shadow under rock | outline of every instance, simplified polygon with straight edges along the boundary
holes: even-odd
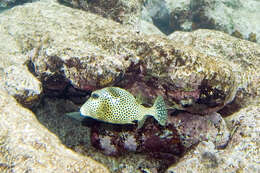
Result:
[[[65,99],[60,99],[54,98],[44,97],[39,105],[32,110],[35,114],[40,123],[42,124],[57,136],[59,137],[63,144],[70,148],[72,148],[75,146],[82,145],[86,147],[90,147],[90,128],[82,125],[81,122],[77,121],[66,116],[65,114],[69,112],[74,112],[79,110],[79,107],[75,105],[72,101]]]

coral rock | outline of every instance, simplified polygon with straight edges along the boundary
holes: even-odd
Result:
[[[219,114],[215,113],[205,116],[201,116],[193,114],[183,113],[179,113],[178,115],[170,116],[165,127],[159,126],[155,120],[151,118],[147,119],[144,125],[141,129],[137,129],[136,125],[115,125],[100,123],[92,124],[91,131],[91,141],[93,146],[103,151],[104,154],[117,156],[128,152],[143,153],[149,154],[155,158],[174,160],[190,148],[201,141],[208,140],[214,142],[218,148],[223,148],[227,145],[230,135],[225,123]]]
[[[50,79],[63,78],[65,82],[71,83],[76,88],[90,91],[107,86],[113,85],[117,85],[131,90],[132,85],[141,86],[145,86],[154,93],[141,96],[147,100],[151,100],[155,97],[157,93],[163,95],[168,101],[168,105],[193,113],[206,114],[220,110],[236,96],[240,81],[231,64],[225,60],[216,58],[209,54],[203,53],[192,48],[176,42],[159,35],[150,36],[130,30],[119,24],[96,15],[76,9],[72,9],[55,3],[36,2],[24,5],[23,8],[16,7],[8,11],[1,14],[3,19],[1,25],[3,31],[6,28],[20,28],[17,30],[10,30],[9,33],[15,33],[22,50],[26,53],[31,71],[44,83]],[[43,12],[47,7],[48,13]],[[22,25],[18,21],[25,21]],[[140,90],[132,94],[137,95]],[[30,10],[30,14],[25,12]],[[89,20],[81,20],[83,18]],[[51,21],[55,22],[55,26]]]
[[[230,116],[225,119],[227,121],[228,127],[231,131],[231,137],[228,146],[224,149],[217,149],[215,144],[211,142],[202,142],[192,150],[185,155],[176,165],[172,165],[168,170],[167,173],[176,172],[211,172],[244,172],[249,172],[256,173],[260,171],[259,161],[260,149],[260,141],[259,137],[260,133],[259,129],[260,125],[260,109],[259,100],[258,103],[248,106],[244,108]]]
[[[21,103],[25,106],[26,106],[30,107],[36,105],[39,100],[41,95],[42,95],[42,85],[40,81],[34,76],[29,71],[26,66],[22,65],[11,65],[3,70],[2,75],[3,79],[2,77],[0,81],[1,89],[2,89],[8,92],[8,94],[12,95],[13,96]]]

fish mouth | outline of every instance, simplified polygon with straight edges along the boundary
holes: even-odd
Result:
[[[86,116],[87,114],[86,110],[85,112],[83,108],[81,108],[80,111],[80,115],[82,116]]]

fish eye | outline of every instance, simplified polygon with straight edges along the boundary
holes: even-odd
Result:
[[[99,95],[95,93],[94,93],[90,95],[92,96],[91,97],[95,99],[99,98]]]

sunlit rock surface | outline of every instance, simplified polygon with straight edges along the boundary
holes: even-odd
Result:
[[[260,14],[259,7],[260,9],[260,2],[256,0],[243,1],[231,0],[218,1],[210,0],[203,0],[198,3],[194,4],[194,8],[196,8],[196,13],[195,11],[194,19],[199,19],[196,21],[194,21],[195,28],[207,28],[209,25],[209,28],[220,30],[233,35],[239,38],[246,39],[255,42],[260,42],[260,30],[258,26],[260,25],[260,21],[257,19]]]
[[[235,100],[236,104],[242,106],[246,103],[249,103],[251,99],[259,98],[260,94],[260,48],[259,44],[256,44],[229,36],[221,32],[209,30],[202,29],[192,32],[175,32],[167,37],[177,42],[193,48],[193,49],[211,56],[217,59],[221,59],[227,61],[232,67],[233,73],[236,77],[238,88]]]
[[[25,106],[30,106],[34,105],[38,100],[39,102],[39,98],[42,93],[42,86],[39,80],[32,75],[28,70],[26,66],[13,65],[4,69],[2,73],[2,77],[0,81],[1,87],[3,89],[9,93],[7,94],[14,96],[21,103]]]
[[[179,108],[188,111],[203,114],[221,109],[224,105],[232,100],[237,93],[239,80],[230,63],[223,59],[217,59],[213,56],[196,51],[190,47],[178,43],[158,35],[152,37],[129,30],[114,22],[93,14],[63,6],[55,3],[39,3],[27,4],[24,8],[18,7],[2,14],[5,15],[2,25],[3,29],[12,28],[7,31],[16,35],[15,39],[17,39],[23,52],[27,52],[28,64],[30,69],[43,83],[51,79],[55,80],[60,77],[64,82],[69,82],[77,88],[85,90],[92,90],[106,86],[115,84],[133,90],[140,88],[148,91],[141,96],[149,100],[155,97],[159,94],[163,95],[167,99],[170,106],[178,105]],[[63,84],[58,79],[58,84]],[[42,8],[36,8],[39,4]],[[25,12],[30,10],[30,14]],[[19,27],[19,30],[13,29]]]
[[[4,8],[8,8],[12,7],[16,5],[22,4],[27,2],[31,2],[33,0],[19,0],[21,1],[15,0],[1,0],[0,3],[0,10]]]
[[[110,1],[100,0],[96,1],[78,0],[59,0],[60,3],[65,4],[75,8],[79,8],[113,20],[117,22],[131,26],[132,29],[140,29],[144,32],[150,33],[150,30],[142,30],[143,20],[157,27],[164,34],[168,35],[176,31],[192,31],[201,28],[219,30],[239,38],[259,43],[260,37],[259,22],[258,17],[260,14],[259,10],[260,4],[257,0],[240,1],[234,0],[224,0],[220,1],[210,0],[153,0],[146,1],[140,0],[114,0]]]
[[[0,84],[1,88],[7,92],[11,95],[15,97],[24,105],[29,107],[35,105],[39,99],[42,92],[42,85],[40,81],[32,74],[30,72],[25,64],[25,63],[29,58],[28,52],[24,51],[22,41],[21,43],[22,38],[19,38],[8,33],[8,28],[3,24],[5,20],[5,15],[0,14],[1,18],[0,23]]]

